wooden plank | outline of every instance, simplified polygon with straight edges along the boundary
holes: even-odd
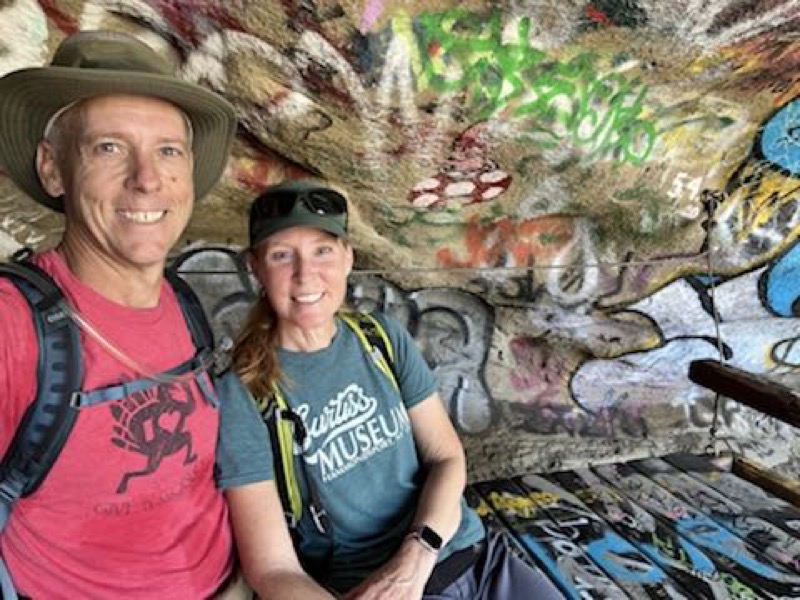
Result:
[[[464,496],[467,505],[477,513],[486,528],[488,534],[497,534],[503,537],[513,553],[524,562],[536,566],[535,562],[532,558],[524,549],[507,525],[487,502],[472,485],[468,485],[465,489]]]
[[[786,478],[772,470],[757,464],[750,460],[737,455],[734,459],[733,468],[733,473],[744,479],[748,480],[765,490],[799,508],[800,508],[800,482]]]
[[[722,395],[735,400],[796,427],[800,427],[800,396],[791,389],[771,380],[765,376],[756,374],[712,360],[697,360],[690,363],[688,376],[690,380]]]
[[[477,483],[472,485],[507,525],[523,546],[564,594],[568,600],[627,600],[628,596],[623,591],[577,544],[572,537],[572,532],[563,530],[544,513],[542,506],[547,499],[531,497],[512,480],[505,479]]]
[[[657,563],[623,536],[575,496],[558,485],[539,475],[529,474],[513,479],[528,493],[528,497],[542,500],[541,508],[596,564],[606,572],[617,585],[625,591],[630,598],[658,600],[687,600],[688,596],[678,583],[670,577]]]
[[[548,473],[545,477],[576,497],[654,561],[673,579],[678,582],[683,590],[689,590],[691,598],[701,600],[717,600],[731,598],[726,589],[729,581],[731,594],[745,590],[755,597],[755,592],[739,580],[734,573],[721,569],[699,548],[628,498],[587,468]]]
[[[797,537],[797,531],[783,527],[781,522],[786,515],[771,515],[777,518],[771,518],[768,512],[759,513],[751,510],[750,501],[739,504],[731,497],[718,491],[670,463],[660,458],[650,458],[634,461],[630,464],[669,491],[675,496],[722,525],[742,539],[759,553],[772,560],[774,564],[800,575],[800,541]]]
[[[772,566],[770,561],[765,561],[747,544],[724,527],[698,510],[683,502],[666,489],[627,463],[593,466],[592,470],[637,503],[648,512],[660,518],[677,532],[702,549],[715,563],[723,565],[734,573],[737,580],[744,582],[760,598],[800,598],[800,577]],[[737,595],[733,597],[754,597],[749,594]]]

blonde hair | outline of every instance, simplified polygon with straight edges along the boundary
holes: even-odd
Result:
[[[267,397],[272,393],[273,385],[277,383],[281,376],[277,353],[278,321],[267,297],[262,293],[251,309],[241,331],[236,340],[233,351],[233,366],[243,382],[257,399]]]

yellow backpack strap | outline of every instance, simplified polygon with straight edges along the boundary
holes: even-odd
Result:
[[[293,449],[295,440],[302,445],[305,432],[302,422],[289,408],[287,403],[277,384],[273,384],[272,396],[265,398],[260,398],[258,404],[263,418],[269,430],[275,470],[275,480],[290,527],[295,527],[302,514],[302,500],[294,466],[294,454]]]
[[[399,385],[394,368],[395,362],[393,349],[389,338],[384,328],[376,318],[369,314],[361,312],[354,312],[350,313],[340,313],[340,317],[356,334],[365,350],[376,365],[389,379],[398,391]]]

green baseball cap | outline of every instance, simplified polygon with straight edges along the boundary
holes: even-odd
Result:
[[[270,236],[280,231],[294,227],[310,227],[324,231],[341,238],[347,238],[347,198],[342,192],[323,182],[308,179],[286,181],[266,188],[251,204],[249,218],[249,232],[250,248],[254,247]]]

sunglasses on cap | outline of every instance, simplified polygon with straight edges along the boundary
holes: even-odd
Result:
[[[347,199],[342,193],[330,188],[308,185],[288,184],[266,189],[252,204],[250,214],[250,246],[253,247],[268,237],[284,229],[300,226],[317,228],[341,238],[347,237]]]
[[[295,209],[297,205],[301,205],[308,211],[317,215],[335,217],[347,215],[347,202],[345,197],[335,190],[323,188],[296,191],[288,190],[279,190],[269,191],[261,196],[255,204],[255,216],[260,219],[284,218],[290,215]]]

